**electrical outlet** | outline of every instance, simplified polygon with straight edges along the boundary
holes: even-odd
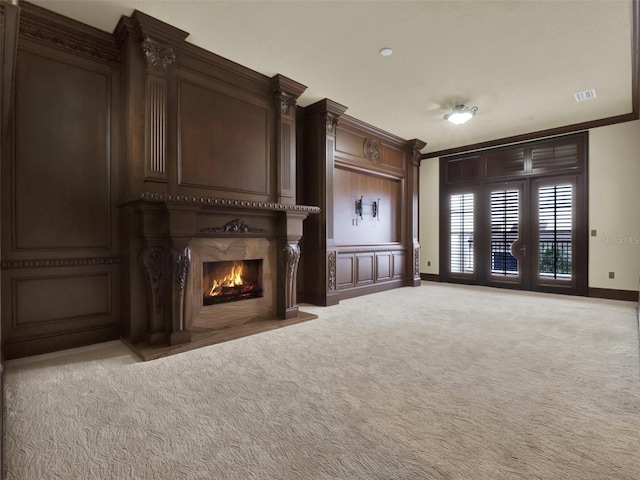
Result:
[[[429,266],[431,266],[431,261],[428,261],[427,264]]]
[[[609,279],[614,279],[615,277],[615,273],[613,272],[609,272]]]
[[[591,231],[591,235],[592,237],[596,237],[597,235],[597,231],[596,229],[592,229]]]

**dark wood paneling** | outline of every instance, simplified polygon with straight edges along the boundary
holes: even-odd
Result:
[[[393,174],[402,175],[404,171],[404,157],[402,149],[396,146],[386,143],[378,137],[374,135],[368,135],[362,132],[353,130],[347,126],[342,125],[337,129],[336,140],[336,156],[346,163],[350,163],[356,165],[362,165],[373,170],[387,171]]]
[[[120,266],[115,264],[79,267],[33,268],[3,270],[2,311],[5,342],[14,342],[73,332],[79,332],[106,326],[120,325]]]
[[[525,153],[524,148],[516,148],[512,150],[503,151],[487,156],[486,163],[486,174],[487,178],[492,178],[507,177],[515,175],[521,175],[525,173]]]
[[[270,178],[269,105],[265,100],[233,97],[228,91],[220,92],[212,82],[205,85],[183,80],[179,84],[179,105],[180,141],[179,162],[180,184],[209,189],[268,195]]]
[[[110,121],[111,89],[109,73],[103,69],[90,69],[83,61],[73,65],[59,60],[21,51],[17,63],[15,133],[16,142],[15,157],[12,171],[14,220],[12,226],[13,250],[109,249],[111,229],[110,199]]]
[[[12,111],[12,142],[8,154],[2,156],[2,284],[1,299],[3,347],[9,359],[118,338],[121,329],[120,290],[121,280],[116,205],[120,131],[119,56],[112,36],[29,4],[25,2],[22,6],[16,70],[15,95]]]
[[[401,197],[401,185],[400,181],[336,167],[334,171],[334,227],[335,241],[340,245],[361,244],[375,244],[395,242],[399,242],[401,237],[400,209],[402,204]],[[365,205],[362,219],[356,214],[355,207],[356,202],[362,195]],[[375,219],[372,214],[372,203],[379,201],[378,214]]]
[[[454,184],[464,182],[470,182],[480,180],[482,171],[480,157],[471,157],[469,158],[463,158],[447,161],[444,166],[445,178],[446,184]]]
[[[89,275],[71,275],[22,278],[14,278],[11,287],[14,304],[14,324],[16,328],[29,327],[76,318],[102,316],[107,316],[111,314],[112,279],[109,272]]]

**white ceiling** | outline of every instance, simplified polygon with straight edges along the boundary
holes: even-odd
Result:
[[[629,0],[508,0],[344,1],[82,0],[30,0],[36,4],[112,33],[121,15],[131,15],[135,8],[190,33],[187,41],[271,77],[278,72],[309,87],[297,102],[303,107],[326,97],[348,107],[347,114],[404,138],[418,138],[429,143],[423,152],[431,152],[625,114],[632,113],[631,10]],[[479,107],[476,117],[461,127],[444,122],[443,115],[458,103]],[[597,98],[577,104],[572,94],[594,88]],[[395,49],[391,57],[381,57],[378,52],[383,46]]]

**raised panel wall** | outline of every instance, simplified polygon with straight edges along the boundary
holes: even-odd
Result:
[[[22,7],[16,67],[15,92],[12,113],[12,144],[8,155],[2,157],[2,228],[1,298],[3,351],[8,359],[119,338],[122,321],[120,297],[121,281],[118,235],[117,184],[119,149],[119,85],[118,54],[111,36],[26,3]]]
[[[269,194],[270,167],[269,122],[269,112],[268,103],[261,99],[237,98],[217,90],[212,83],[205,85],[183,80],[179,84],[179,132],[180,138],[179,162],[180,184],[209,189],[265,195]]]
[[[14,216],[12,242],[13,250],[110,249],[110,161],[109,140],[111,95],[109,72],[93,70],[82,64],[73,65],[63,61],[21,51],[17,63],[15,122],[15,153],[12,174],[13,191],[12,201]]]

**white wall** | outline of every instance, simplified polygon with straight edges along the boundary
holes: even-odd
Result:
[[[439,274],[439,158],[432,158],[423,160],[420,167],[419,206],[419,232],[420,254],[420,273]]]
[[[597,231],[597,237],[590,237],[589,250],[589,287],[629,290],[638,290],[640,271],[640,120],[590,130],[589,136],[589,229]],[[610,271],[615,273],[615,279],[607,278]]]
[[[590,237],[589,250],[589,287],[625,290],[639,290],[640,271],[640,120],[593,129],[589,132],[589,231],[596,229],[597,237]],[[439,274],[439,158],[422,160],[420,171],[419,234],[421,250],[420,273]],[[615,279],[608,279],[610,271],[615,273]],[[431,266],[426,265],[430,260]]]

